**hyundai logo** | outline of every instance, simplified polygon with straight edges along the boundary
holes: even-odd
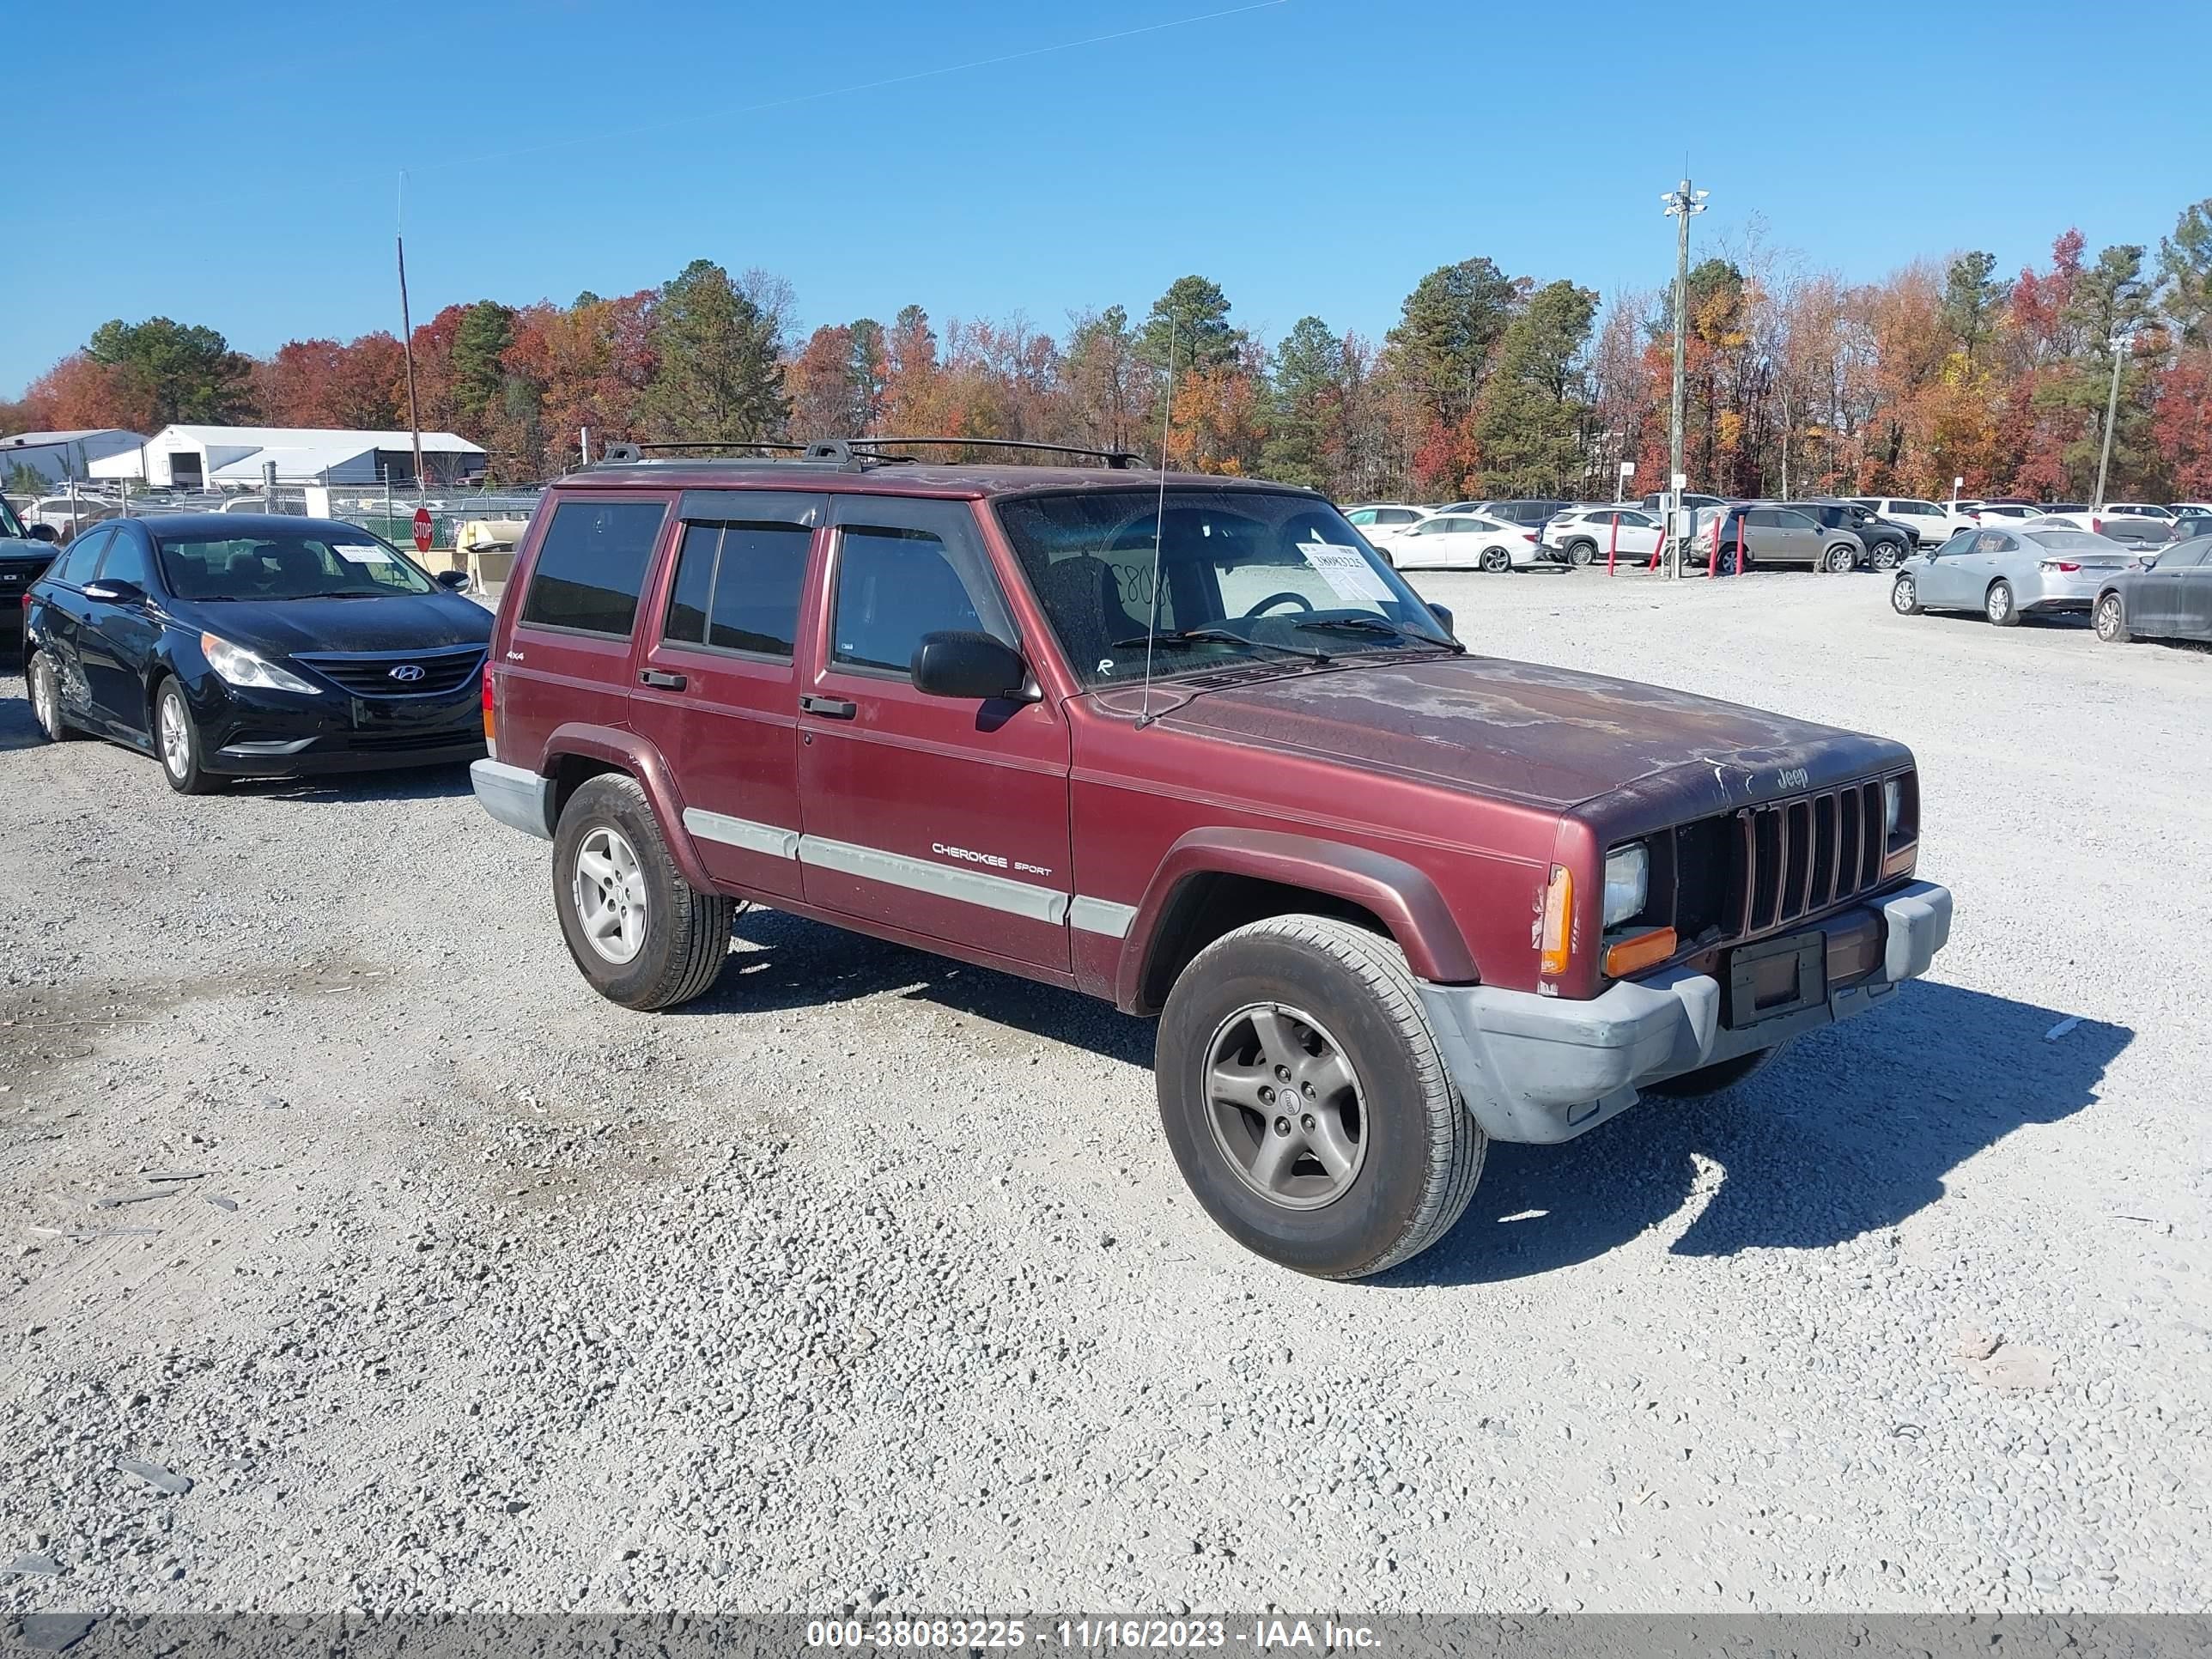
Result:
[[[396,665],[388,671],[388,678],[396,682],[412,684],[424,678],[426,672],[421,665],[410,663]]]

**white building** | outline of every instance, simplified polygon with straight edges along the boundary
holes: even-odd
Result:
[[[4,478],[20,466],[27,467],[52,483],[74,477],[82,479],[91,477],[94,463],[120,454],[134,456],[147,441],[142,434],[121,429],[83,429],[27,433],[0,438],[0,478]]]
[[[259,485],[272,462],[281,481],[360,484],[390,483],[411,486],[414,482],[413,441],[407,432],[172,424],[127,453],[93,463],[92,474],[96,478],[128,478],[157,487],[202,488]],[[422,433],[422,464],[431,483],[450,483],[483,471],[488,453],[451,433]]]

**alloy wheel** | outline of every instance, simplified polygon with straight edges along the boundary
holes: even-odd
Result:
[[[1986,597],[1985,610],[1988,619],[1993,623],[2002,623],[2011,612],[2012,595],[2008,586],[2000,581],[1992,586]]]
[[[1893,586],[1892,601],[1893,609],[1900,614],[1910,614],[1915,606],[1917,600],[1913,579],[1909,576],[1899,576]]]
[[[592,950],[605,960],[619,965],[632,961],[644,946],[648,914],[645,876],[634,848],[619,830],[605,825],[590,830],[579,845],[571,884],[573,900],[584,935]]]
[[[2094,617],[2095,630],[2100,640],[2109,642],[2116,641],[2120,638],[2124,624],[2124,617],[2120,601],[2117,594],[2107,594],[2098,605]]]
[[[1265,1003],[1241,1008],[1218,1027],[1207,1048],[1206,1116],[1217,1148],[1246,1185],[1275,1205],[1298,1210],[1319,1209],[1342,1196],[1355,1183],[1365,1158],[1367,1120],[1358,1079],[1340,1044],[1311,1015],[1285,1004]]]
[[[181,698],[173,691],[161,698],[159,714],[159,740],[163,763],[173,777],[186,777],[191,767],[191,742]]]
[[[61,725],[58,716],[57,690],[51,665],[41,654],[34,662],[31,677],[31,690],[34,720],[49,739],[58,739],[61,734]]]

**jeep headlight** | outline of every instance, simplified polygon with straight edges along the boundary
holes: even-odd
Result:
[[[201,652],[216,675],[230,685],[268,690],[319,696],[321,689],[251,650],[210,632],[200,635]]]
[[[1603,926],[1608,929],[1638,915],[1647,906],[1649,883],[1649,854],[1647,847],[1641,842],[1614,848],[1607,854],[1604,871],[1603,902]]]
[[[1892,778],[1882,783],[1886,841],[1893,841],[1901,828],[1903,801],[1902,778]]]

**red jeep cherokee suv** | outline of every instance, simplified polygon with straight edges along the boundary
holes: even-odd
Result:
[[[1194,1193],[1223,1228],[1254,1251],[1306,1273],[1349,1278],[1387,1268],[1441,1237],[1470,1200],[1488,1139],[1561,1142],[1627,1109],[1642,1089],[1696,1095],[1737,1082],[1796,1035],[1869,1009],[1927,968],[1948,934],[1950,894],[1914,878],[1919,799],[1911,754],[1898,744],[1643,684],[1474,655],[1322,496],[1261,482],[1102,468],[905,464],[834,442],[793,461],[640,461],[627,449],[550,487],[504,595],[484,694],[493,755],[472,769],[477,795],[495,818],[553,842],[555,908],[574,962],[604,996],[642,1011],[697,997],[722,968],[734,906],[750,901],[1085,993],[1158,1019],[1155,1070],[1165,1138]]]

